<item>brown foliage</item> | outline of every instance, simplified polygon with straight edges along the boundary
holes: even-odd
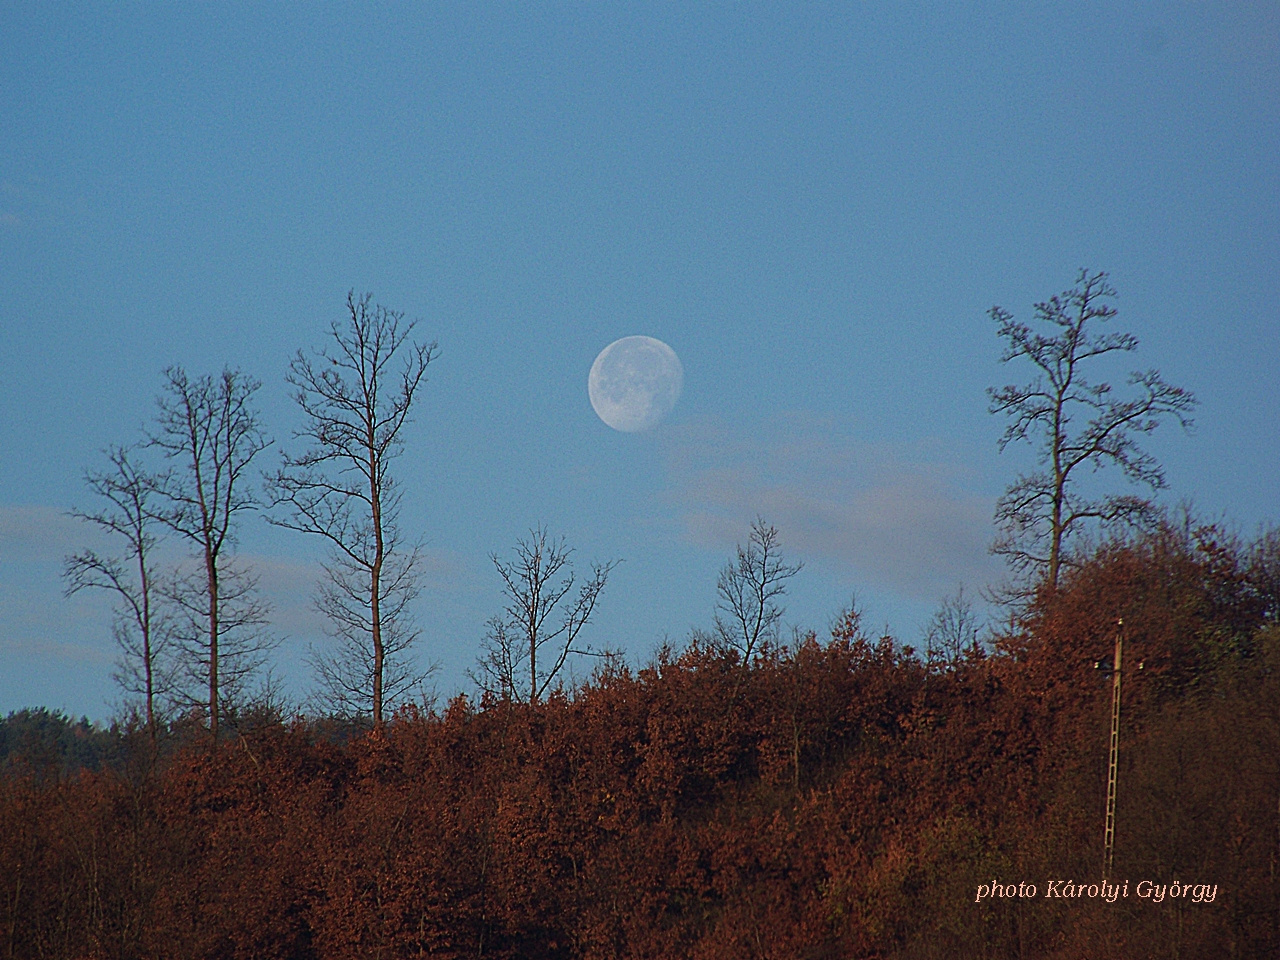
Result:
[[[799,637],[790,648],[767,648],[750,666],[709,648],[665,649],[642,671],[612,670],[578,691],[532,705],[456,699],[440,714],[403,713],[384,728],[339,745],[308,724],[267,726],[213,756],[195,747],[97,772],[50,778],[16,766],[0,775],[0,957],[356,958],[409,956],[562,958],[1266,956],[1280,941],[1276,864],[1280,843],[1280,636],[1257,552],[1211,531],[1165,532],[1104,547],[1035,605],[1019,632],[1003,637],[996,653],[934,669],[862,634],[854,614],[840,620],[829,638]],[[1108,692],[1091,662],[1108,654],[1116,617],[1124,616],[1135,656],[1148,666],[1126,686],[1116,864],[1131,896],[1114,904],[1042,898],[1048,879],[1096,882],[1101,870]],[[1137,900],[1132,886],[1141,880],[1217,883],[1215,903]],[[1037,882],[1040,898],[974,900],[979,884]]]

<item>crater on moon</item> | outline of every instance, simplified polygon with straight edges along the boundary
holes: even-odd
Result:
[[[613,342],[603,349],[593,363],[588,379],[588,392],[593,408],[602,421],[614,429],[625,432],[637,432],[651,429],[671,411],[680,395],[683,384],[683,368],[675,352],[664,342],[648,336],[628,336]]]

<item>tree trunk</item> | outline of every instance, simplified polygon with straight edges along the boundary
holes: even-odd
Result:
[[[218,649],[219,627],[217,562],[214,554],[206,547],[206,568],[209,596],[209,697],[210,723],[210,731],[212,739],[212,748],[216,753],[219,733],[218,672]]]
[[[373,716],[375,727],[381,729],[384,722],[383,688],[385,647],[383,642],[380,603],[380,580],[385,550],[383,529],[376,438],[371,417],[368,428],[367,440],[369,453],[370,502],[375,541],[375,553],[371,571],[371,586],[370,599],[371,629],[374,658],[373,697]]]

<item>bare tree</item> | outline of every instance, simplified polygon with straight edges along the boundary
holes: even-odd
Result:
[[[587,648],[574,647],[581,630],[589,621],[597,601],[618,561],[593,564],[590,578],[573,593],[577,581],[571,563],[572,552],[563,539],[551,539],[545,527],[538,527],[516,543],[514,560],[505,563],[493,554],[491,559],[504,583],[503,591],[508,602],[504,612],[490,620],[477,680],[483,689],[505,699],[535,703],[546,694],[562,670],[570,654],[610,656]]]
[[[258,579],[247,567],[224,555],[217,562],[217,643],[211,644],[208,624],[209,590],[207,571],[199,557],[161,582],[160,589],[171,610],[170,625],[172,640],[182,652],[173,672],[170,697],[175,706],[185,710],[208,705],[208,678],[216,671],[220,722],[240,710],[258,695],[249,685],[253,678],[262,676],[277,639],[268,632],[269,607],[258,593]]]
[[[190,378],[180,366],[167,368],[155,431],[149,442],[172,462],[171,469],[155,478],[153,487],[161,506],[153,515],[196,547],[199,573],[176,582],[171,594],[189,613],[195,610],[202,629],[188,640],[200,649],[201,667],[207,686],[211,738],[216,750],[219,723],[220,647],[235,632],[260,625],[263,608],[251,599],[252,581],[229,565],[228,549],[233,543],[238,515],[258,508],[258,501],[247,484],[246,472],[254,458],[269,445],[252,402],[260,383],[236,370],[226,369],[217,377]]]
[[[1057,586],[1067,539],[1085,523],[1142,522],[1154,515],[1152,500],[1131,494],[1092,498],[1078,491],[1078,473],[1116,466],[1127,480],[1157,490],[1166,485],[1161,465],[1137,445],[1139,436],[1152,432],[1165,416],[1173,416],[1186,429],[1196,401],[1190,392],[1166,383],[1156,370],[1132,373],[1127,380],[1135,395],[1126,399],[1116,396],[1110,383],[1087,381],[1083,366],[1096,358],[1137,349],[1138,339],[1127,333],[1094,331],[1094,326],[1110,321],[1117,313],[1107,302],[1116,296],[1106,273],[1081,270],[1074,288],[1035,306],[1036,319],[1054,335],[1037,333],[997,305],[989,311],[1006,345],[1002,361],[1026,358],[1037,368],[1036,378],[1028,384],[989,389],[990,411],[1011,418],[998,444],[1002,452],[1012,441],[1027,441],[1037,448],[1039,471],[1019,476],[998,501],[995,518],[1000,531],[992,552],[1006,556],[1018,573],[1040,575],[1051,589]]]
[[[85,588],[105,589],[117,596],[113,632],[123,654],[117,678],[127,693],[142,696],[149,738],[156,740],[156,698],[169,692],[162,660],[167,650],[170,624],[159,608],[157,589],[159,578],[152,557],[158,540],[153,519],[154,481],[133,462],[131,450],[116,446],[107,451],[112,470],[85,473],[86,485],[105,504],[98,512],[71,511],[71,515],[89,522],[125,541],[124,556],[104,556],[89,549],[66,559],[64,573],[68,597]]]
[[[978,618],[962,585],[955,594],[945,597],[926,628],[924,638],[927,662],[931,665],[954,666],[971,653],[977,654],[980,649]]]
[[[311,359],[300,351],[291,364],[289,379],[307,423],[296,435],[312,445],[298,456],[284,455],[282,466],[268,483],[277,512],[270,519],[278,525],[321,537],[331,548],[316,606],[327,617],[340,649],[316,656],[321,680],[335,706],[348,712],[369,712],[380,727],[386,710],[426,676],[412,669],[405,655],[420,633],[414,628],[408,606],[419,593],[420,548],[403,540],[397,524],[401,497],[389,467],[402,450],[403,434],[418,389],[437,350],[436,343],[410,343],[415,322],[403,323],[403,314],[371,303],[371,295],[357,299],[350,293],[345,322],[331,324],[331,344]]]
[[[788,581],[802,570],[803,564],[786,564],[781,557],[778,531],[758,517],[751,525],[747,547],[737,546],[735,560],[722,568],[717,585],[718,599],[712,641],[722,649],[735,651],[744,664],[749,664],[765,643],[777,640],[779,626],[784,609],[776,602],[786,593]]]

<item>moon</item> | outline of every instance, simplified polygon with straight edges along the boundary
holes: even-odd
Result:
[[[662,341],[648,336],[628,336],[615,341],[604,348],[595,359],[588,376],[588,392],[593,409],[605,424],[620,432],[639,432],[654,428],[671,410],[682,392],[683,368],[674,350]]]

